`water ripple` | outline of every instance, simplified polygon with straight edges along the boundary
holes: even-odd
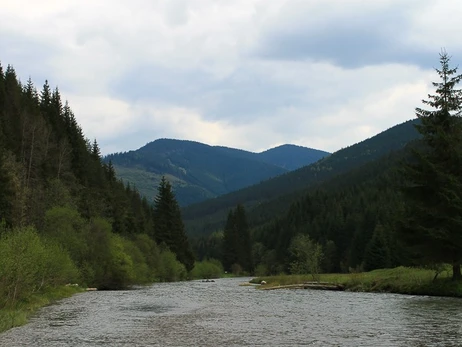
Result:
[[[462,342],[462,299],[407,296],[402,295],[296,290],[259,291],[251,287],[239,287],[238,283],[247,279],[222,279],[215,282],[205,283],[199,281],[157,284],[126,291],[107,291],[83,293],[44,308],[25,326],[13,329],[0,335],[0,346],[51,346],[217,346],[309,346],[460,346]]]

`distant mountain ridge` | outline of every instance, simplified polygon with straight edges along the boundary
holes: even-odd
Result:
[[[213,146],[222,150],[229,154],[238,156],[244,158],[253,159],[272,164],[290,171],[297,169],[315,162],[320,159],[319,152],[325,153],[323,157],[328,155],[331,153],[291,144],[284,144],[258,153],[226,147],[220,146]]]
[[[193,141],[168,139],[158,139],[136,150],[108,155],[102,159],[107,162],[111,161],[119,178],[137,187],[141,194],[152,200],[156,193],[157,186],[162,176],[166,176],[173,186],[179,205],[184,206],[222,195],[257,183],[312,163],[330,154],[327,152],[294,145],[284,145],[258,153],[232,148],[220,146],[212,146]]]
[[[207,234],[223,226],[229,210],[238,204],[244,204],[248,210],[250,221],[254,225],[270,219],[282,214],[289,208],[290,204],[297,200],[308,188],[376,160],[402,149],[410,142],[420,137],[414,126],[418,121],[414,119],[392,127],[370,138],[336,152],[314,163],[254,185],[212,199],[183,208],[183,216],[187,230],[190,235]]]

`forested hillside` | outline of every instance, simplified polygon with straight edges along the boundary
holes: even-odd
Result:
[[[5,70],[0,66],[0,264],[0,308],[44,287],[71,282],[101,288],[120,288],[131,284],[185,278],[188,271],[192,269],[194,262],[179,214],[179,209],[168,185],[160,186],[160,198],[153,207],[136,190],[117,179],[112,163],[103,163],[97,141],[87,139],[68,103],[63,101],[58,88],[52,89],[48,83],[38,92],[30,79],[24,84],[20,82],[12,65]],[[176,226],[167,233],[162,228],[165,223]],[[161,208],[171,219],[159,218]]]
[[[269,218],[264,223],[251,229],[252,260],[257,272],[261,274],[277,274],[281,272],[291,272],[291,265],[295,260],[293,252],[295,236],[299,234],[309,235],[310,240],[321,245],[324,251],[322,270],[326,272],[348,272],[350,268],[355,269],[363,268],[370,270],[377,268],[392,266],[406,262],[406,252],[401,250],[394,235],[397,228],[397,223],[403,212],[403,205],[400,190],[400,176],[398,172],[399,165],[408,151],[401,150],[329,180],[308,190],[303,196],[293,202],[287,212],[273,219]],[[221,232],[196,238],[194,245],[200,258],[220,255],[227,246]],[[380,258],[374,253],[384,253]],[[227,224],[222,224],[225,231]]]
[[[329,156],[310,165],[249,187],[197,204],[185,207],[183,211],[187,232],[191,235],[207,234],[222,228],[229,210],[238,204],[242,204],[248,209],[249,223],[253,226],[264,223],[275,216],[282,216],[288,209],[292,202],[301,197],[308,188],[354,169],[394,152],[402,149],[405,145],[420,136],[414,127],[417,121],[413,120],[395,126],[371,138],[336,152]]]
[[[166,176],[172,185],[180,205],[185,206],[222,195],[282,174],[299,167],[310,164],[330,154],[326,152],[292,145],[281,146],[261,153],[256,153],[232,148],[208,145],[192,141],[165,139],[160,139],[147,144],[138,150],[107,155],[103,161],[113,163],[117,176],[137,187],[141,194],[151,202],[156,193],[154,188],[159,184],[161,177]]]
[[[200,258],[220,255],[228,267],[238,268],[241,263],[249,268],[254,267],[257,274],[311,274],[315,280],[320,272],[359,272],[405,265],[427,266],[435,270],[435,277],[449,265],[452,267],[452,281],[461,281],[462,245],[461,231],[462,219],[462,178],[460,166],[462,159],[462,131],[461,104],[462,90],[454,88],[462,79],[462,75],[456,75],[457,69],[449,66],[450,57],[443,51],[440,55],[441,69],[436,69],[441,81],[432,83],[437,91],[422,102],[428,109],[416,108],[417,121],[402,124],[360,144],[338,152],[310,167],[325,168],[318,171],[320,177],[305,175],[305,179],[312,184],[304,193],[294,197],[287,212],[278,213],[272,210],[263,218],[254,218],[250,234],[248,217],[252,222],[252,215],[260,206],[246,213],[243,206],[238,203],[239,221],[232,209],[221,230],[195,238],[194,247]],[[250,265],[247,257],[241,256],[251,247]],[[332,170],[330,175],[323,174],[328,163]],[[284,211],[286,206],[279,204],[279,211]],[[370,153],[375,153],[375,159],[371,160]]]

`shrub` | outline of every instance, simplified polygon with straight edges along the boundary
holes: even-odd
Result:
[[[217,278],[221,277],[224,271],[222,264],[218,260],[214,259],[206,260],[200,262],[196,262],[192,271],[191,272],[191,277],[197,279],[203,278],[206,279]]]
[[[187,278],[187,273],[186,269],[183,264],[178,261],[174,253],[167,249],[166,249],[161,252],[160,257],[160,262],[158,270],[159,281],[171,282],[179,280],[183,280]]]
[[[44,242],[39,236],[33,227],[26,227],[4,232],[0,238],[0,299],[0,307],[14,304],[18,301],[26,298],[43,287],[52,285],[63,284],[76,279],[78,276],[78,272],[68,253],[60,247],[57,243],[49,242]]]

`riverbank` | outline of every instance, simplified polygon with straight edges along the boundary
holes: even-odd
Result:
[[[383,292],[403,294],[458,297],[462,297],[462,282],[452,282],[450,272],[442,272],[434,282],[435,273],[433,270],[402,267],[391,269],[383,269],[360,273],[338,274],[321,274],[318,281],[342,286],[346,291],[367,292]],[[283,288],[288,285],[299,285],[303,286],[304,283],[313,281],[312,275],[280,275],[254,278],[250,281],[257,284],[264,280],[267,283],[257,288],[274,289]]]
[[[61,287],[50,288],[31,295],[28,299],[20,301],[13,305],[2,309],[0,309],[0,333],[12,328],[26,324],[30,316],[34,314],[39,309],[61,299],[72,296],[72,295],[85,290],[84,288],[69,286],[59,286]]]

